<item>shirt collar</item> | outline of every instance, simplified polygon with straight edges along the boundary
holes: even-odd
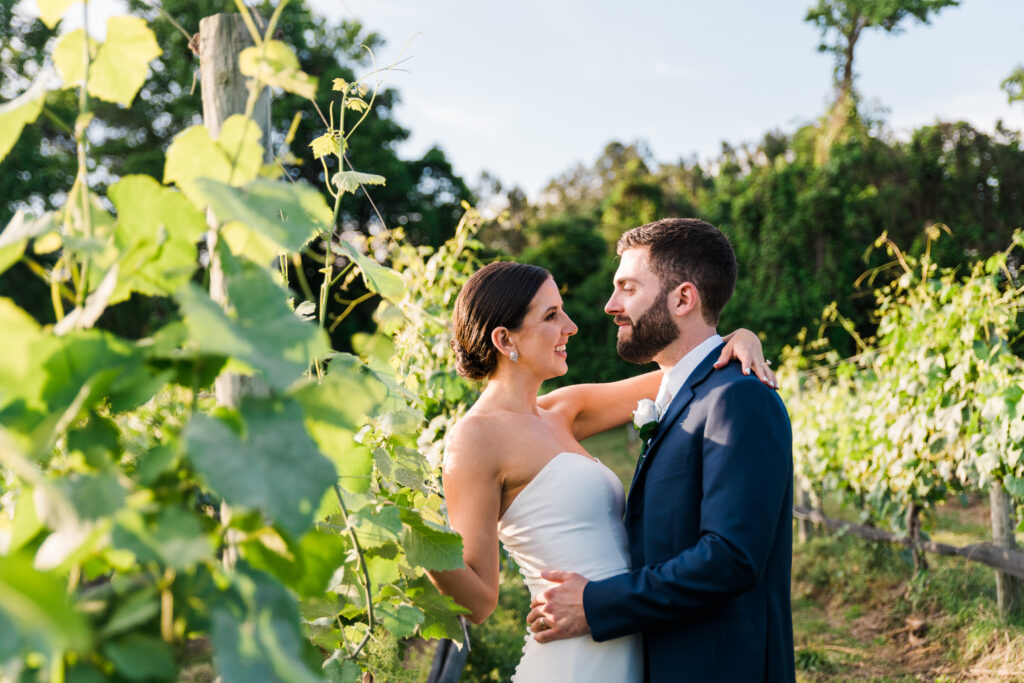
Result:
[[[722,337],[716,333],[693,348],[678,362],[674,366],[664,373],[656,400],[660,415],[664,413],[673,398],[678,392],[695,368],[716,348],[724,341]]]

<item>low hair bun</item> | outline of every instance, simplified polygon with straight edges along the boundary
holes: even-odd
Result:
[[[487,359],[480,358],[476,355],[469,352],[461,345],[457,339],[452,338],[450,344],[455,356],[455,368],[457,373],[464,378],[475,381],[479,381],[484,379],[490,375],[493,371],[496,364],[492,358],[488,364]]]

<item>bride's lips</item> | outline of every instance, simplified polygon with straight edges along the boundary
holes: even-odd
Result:
[[[562,345],[556,346],[554,350],[555,354],[563,358],[567,358],[567,353],[566,344],[560,344]]]

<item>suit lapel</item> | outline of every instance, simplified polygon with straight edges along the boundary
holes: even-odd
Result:
[[[649,467],[649,463],[657,453],[659,444],[675,425],[679,417],[693,399],[694,395],[693,389],[705,380],[713,370],[713,366],[724,344],[718,346],[707,355],[689,376],[671,402],[665,414],[659,422],[658,429],[652,437],[644,456],[640,459],[634,473],[630,491],[632,493],[641,472]]]

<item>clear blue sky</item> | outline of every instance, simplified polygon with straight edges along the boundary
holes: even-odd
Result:
[[[438,143],[445,151],[459,174],[472,184],[483,170],[536,196],[549,179],[579,162],[593,163],[607,142],[645,140],[658,161],[715,157],[723,140],[735,146],[756,142],[770,129],[791,130],[822,115],[831,94],[832,57],[817,52],[818,32],[802,19],[813,0],[632,0],[628,3],[592,0],[308,0],[315,9],[331,18],[354,17],[389,41],[377,55],[380,64],[394,60],[402,50],[409,59],[386,83],[402,93],[396,116],[413,134],[399,152],[409,158]],[[927,26],[910,21],[900,36],[869,30],[857,45],[858,86],[868,107],[881,106],[894,135],[906,137],[913,128],[940,120],[964,120],[991,131],[999,118],[1012,129],[1024,130],[1024,103],[1008,104],[999,84],[1017,64],[1024,63],[1024,0],[963,0],[960,7],[946,9]],[[91,23],[99,28],[112,10],[123,11],[116,0],[91,0]],[[75,25],[80,6],[68,13],[69,26]]]
[[[491,0],[312,0],[312,6],[329,17],[354,17],[389,41],[377,55],[380,63],[393,60],[404,47],[410,60],[387,81],[403,95],[396,118],[413,132],[401,153],[415,155],[436,143],[444,149],[460,174],[472,183],[485,168],[508,185],[517,184],[534,196],[550,178],[578,162],[592,163],[609,140],[646,140],[658,161],[674,161],[695,155],[705,160],[715,155],[724,139],[733,145],[758,141],[767,130],[790,131],[822,114],[831,91],[832,57],[817,52],[818,32],[801,20],[813,0],[633,0],[627,3],[602,0],[522,0],[498,3]],[[989,131],[1000,117],[1011,128],[1024,130],[1024,104],[1008,105],[999,84],[1024,57],[1024,0],[964,0],[960,7],[945,10],[927,26],[909,22],[901,36],[869,31],[857,46],[858,84],[867,104],[880,104],[895,135],[906,135],[912,128],[941,120],[965,119]]]

